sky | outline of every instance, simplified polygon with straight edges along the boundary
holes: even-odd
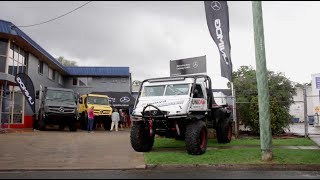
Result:
[[[93,1],[73,12],[55,20],[40,25],[27,27],[19,27],[40,23],[60,16],[82,5],[89,1],[0,1],[0,19],[12,22],[55,58],[62,56],[69,60],[76,61],[78,66],[98,66],[129,67],[132,75],[132,80],[143,80],[147,78],[156,77],[170,76],[170,60],[175,60],[206,55],[207,73],[212,79],[213,88],[227,88],[228,79],[221,77],[219,52],[217,47],[210,35],[207,25],[203,1]],[[320,35],[320,2],[312,1],[263,1],[262,6],[267,70],[283,73],[289,80],[299,83],[311,83],[311,74],[320,73],[319,47]],[[254,44],[253,22],[251,1],[228,1],[231,51],[231,60],[233,64],[233,71],[237,71],[240,66],[249,66],[256,67]]]

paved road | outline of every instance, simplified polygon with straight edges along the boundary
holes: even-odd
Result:
[[[93,170],[71,171],[22,171],[0,172],[0,179],[320,179],[320,171],[280,171],[258,170],[218,170],[207,168],[200,168],[192,167],[194,168],[176,169],[177,168],[169,169],[157,169],[135,170]]]
[[[95,131],[95,133],[88,133],[85,131],[80,130],[76,132],[70,132],[66,130],[64,131],[47,131],[8,133],[0,135],[0,142],[1,146],[0,151],[0,170],[27,169],[122,169],[145,168],[143,153],[136,152],[132,148],[130,142],[129,134],[128,130],[115,132],[100,130]]]
[[[145,169],[146,166],[144,160],[143,153],[136,152],[132,149],[129,136],[130,136],[129,129],[124,131],[112,132],[101,129],[97,129],[94,133],[87,133],[86,131],[78,130],[77,132],[61,131],[40,131],[34,132],[30,130],[21,132],[17,130],[17,132],[1,134],[0,139],[1,148],[0,149],[0,170],[65,170],[72,170],[79,169],[88,170],[107,169],[111,170],[140,169]],[[319,136],[315,136],[313,139],[319,139]]]

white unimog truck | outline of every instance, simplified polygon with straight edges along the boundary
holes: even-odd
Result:
[[[213,97],[210,77],[206,75],[183,75],[181,76],[147,79],[143,81],[140,87],[139,94],[135,103],[132,114],[133,120],[133,125],[130,136],[131,144],[134,150],[140,152],[147,152],[152,150],[155,134],[169,138],[184,139],[186,144],[186,149],[189,154],[198,155],[204,154],[207,148],[208,128],[214,128],[216,131],[216,136],[219,143],[230,143],[232,135],[232,124],[231,113],[226,106],[221,106],[216,104]]]

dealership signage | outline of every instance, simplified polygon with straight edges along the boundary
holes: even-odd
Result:
[[[184,58],[186,59],[171,60],[170,63],[170,76],[184,75],[189,74],[206,73],[206,56],[198,56],[200,57]]]

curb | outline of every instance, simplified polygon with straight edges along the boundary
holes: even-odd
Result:
[[[146,168],[145,164],[140,166],[132,168],[22,168],[0,169],[0,172],[20,171],[85,171],[89,171],[106,170],[117,170],[121,171],[132,170],[145,170]]]
[[[169,169],[190,168],[206,168],[218,170],[277,170],[288,171],[292,170],[299,171],[319,171],[320,167],[320,164],[308,164],[310,165],[304,164],[243,164],[245,165],[239,164],[204,164],[184,165],[161,165],[147,164],[145,169],[166,169],[171,168]]]

